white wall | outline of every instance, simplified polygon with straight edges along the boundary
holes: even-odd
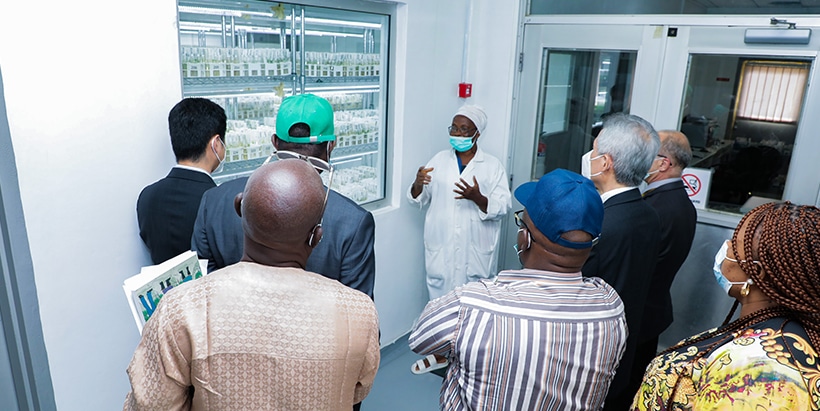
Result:
[[[150,262],[138,235],[135,212],[136,196],[144,186],[164,176],[173,162],[167,131],[167,112],[181,97],[174,0],[150,0],[119,7],[103,0],[47,1],[0,3],[0,65],[3,71],[9,121],[40,306],[40,313],[57,406],[61,410],[104,410],[120,408],[128,386],[125,369],[139,338],[121,290],[122,281]],[[461,56],[467,1],[409,0],[399,5],[395,82],[391,94],[394,139],[387,144],[394,155],[389,207],[376,211],[377,255],[376,297],[381,323],[383,344],[395,340],[408,330],[426,301],[421,233],[424,215],[408,205],[403,196],[418,167],[448,143],[445,129],[461,101],[455,96],[456,85],[461,79]],[[506,162],[518,12],[518,4],[497,5],[492,0],[476,0],[468,79],[474,86],[473,103],[484,105],[491,120],[480,144]]]
[[[488,114],[488,125],[479,142],[482,148],[494,154],[506,164],[508,152],[516,39],[519,10],[517,4],[501,7],[489,0],[474,0],[469,58],[466,81],[473,83],[473,97],[461,100],[457,95],[457,85],[462,79],[462,54],[469,1],[407,0],[400,8],[400,27],[397,87],[394,94],[397,115],[395,140],[398,156],[393,162],[392,201],[399,209],[376,214],[377,272],[375,296],[381,319],[382,343],[389,343],[407,332],[427,301],[422,237],[424,211],[409,205],[405,198],[405,191],[415,178],[418,167],[426,163],[436,152],[449,147],[446,128],[460,105],[466,103],[483,105]]]

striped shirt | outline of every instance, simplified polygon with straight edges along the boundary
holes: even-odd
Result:
[[[450,362],[441,390],[440,400],[441,410],[598,410],[602,407],[608,388],[624,350],[627,334],[623,303],[613,288],[599,278],[583,278],[581,273],[560,273],[525,269],[501,272],[496,279],[469,283],[427,304],[409,338],[410,349],[421,355],[438,354],[449,358]]]

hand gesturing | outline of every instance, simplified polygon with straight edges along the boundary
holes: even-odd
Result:
[[[468,199],[478,204],[479,200],[484,197],[480,191],[479,184],[477,181],[475,176],[473,176],[473,181],[474,185],[470,186],[464,179],[460,178],[458,182],[455,183],[456,189],[452,190],[457,194],[459,194],[455,199]]]
[[[431,181],[431,176],[428,174],[435,169],[431,167],[427,168],[420,166],[417,172],[416,178],[411,188],[411,194],[414,199],[422,192],[424,185],[428,185]]]
[[[455,183],[456,189],[452,190],[459,195],[454,198],[458,199],[467,199],[473,201],[479,208],[482,212],[487,213],[487,208],[488,200],[480,191],[479,184],[475,176],[473,176],[473,181],[474,185],[470,186],[464,179],[460,178],[458,182]]]

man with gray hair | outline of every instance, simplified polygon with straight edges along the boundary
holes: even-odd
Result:
[[[652,207],[643,201],[638,187],[645,177],[658,153],[660,142],[658,134],[646,120],[634,115],[615,113],[605,119],[600,133],[593,143],[593,149],[582,157],[582,173],[592,180],[601,196],[604,206],[604,214],[600,241],[594,248],[582,271],[585,277],[600,277],[612,286],[623,300],[629,332],[626,349],[610,388],[605,404],[605,410],[624,410],[629,407],[635,392],[629,392],[628,384],[640,332],[644,307],[658,255],[658,246],[660,239],[660,224],[658,216]]]
[[[645,306],[631,380],[632,389],[637,390],[643,378],[644,369],[656,355],[660,334],[673,322],[673,310],[670,289],[675,277],[688,255],[694,238],[697,220],[697,213],[686,191],[682,178],[683,171],[691,161],[692,154],[688,139],[683,133],[673,130],[663,130],[658,132],[661,143],[660,149],[645,180],[648,184],[643,194],[644,201],[656,211],[661,222],[659,255]]]

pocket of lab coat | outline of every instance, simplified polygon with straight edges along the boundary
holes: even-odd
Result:
[[[427,275],[427,284],[432,287],[437,288],[442,288],[444,285],[444,276],[443,274],[445,269],[444,254],[441,248],[433,249],[425,244],[425,263]]]
[[[494,251],[497,245],[498,236],[501,222],[498,220],[481,220],[478,214],[471,216],[471,222],[470,226],[471,234],[471,242],[473,247],[479,254],[491,253]]]
[[[467,281],[470,282],[488,278],[494,274],[494,251],[484,251],[480,250],[476,247],[470,247],[470,251],[468,257],[468,264]]]

